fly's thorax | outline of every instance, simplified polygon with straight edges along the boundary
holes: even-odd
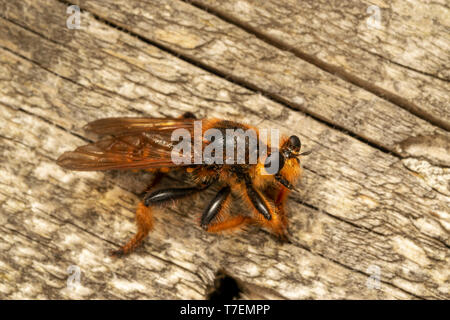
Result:
[[[204,138],[203,143],[203,158],[205,164],[243,165],[256,165],[258,162],[260,150],[262,143],[259,139],[258,129],[246,125],[230,121],[223,120],[219,120],[214,122],[208,121],[204,129],[203,134]]]

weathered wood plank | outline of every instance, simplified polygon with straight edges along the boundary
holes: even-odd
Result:
[[[131,2],[123,0],[108,0],[102,1],[88,0],[83,2],[82,7],[106,20],[148,39],[207,68],[264,93],[278,101],[305,112],[352,133],[383,148],[405,156],[409,155],[401,147],[401,143],[408,137],[419,135],[433,135],[437,128],[407,111],[339,78],[321,70],[286,50],[281,50],[259,39],[255,36],[204,11],[177,0],[158,0],[147,2]],[[441,84],[438,96],[441,95],[440,103],[448,101],[449,95]],[[440,105],[440,120],[446,117],[445,110]],[[429,110],[428,104],[423,110]],[[392,118],[396,119],[393,126]]]
[[[392,101],[396,101],[407,109],[450,130],[449,84],[450,76],[450,12],[447,1],[422,1],[418,0],[402,1],[376,1],[366,2],[354,0],[350,1],[302,1],[294,0],[280,1],[234,0],[225,2],[212,0],[195,0],[189,1],[212,11],[228,20],[233,21],[284,47],[289,48],[301,56],[372,91],[385,95]]]
[[[2,211],[0,269],[3,280],[0,286],[0,297],[5,298],[105,298],[200,299],[205,297],[206,287],[213,282],[214,272],[223,267],[245,282],[250,277],[250,283],[272,288],[287,298],[410,298],[411,296],[389,285],[384,285],[382,290],[361,290],[368,278],[295,245],[278,246],[270,236],[253,231],[250,240],[235,236],[222,236],[208,235],[192,222],[192,214],[186,214],[184,205],[175,212],[170,210],[155,216],[157,226],[142,250],[124,259],[112,260],[108,255],[108,249],[123,242],[124,236],[131,236],[134,230],[132,219],[137,194],[145,188],[142,174],[67,173],[55,164],[60,149],[64,149],[67,143],[78,144],[83,142],[64,130],[19,110],[0,105],[1,119],[5,125],[0,132],[2,165],[0,171],[3,178],[0,199]],[[67,287],[67,267],[74,264],[81,269],[81,286],[73,290]],[[208,193],[189,206],[200,207],[212,193]],[[261,292],[253,288],[254,293]]]
[[[3,196],[2,219],[11,219],[9,229],[16,229],[26,235],[37,233],[39,226],[24,224],[28,212],[12,214],[37,207],[41,219],[62,219],[62,225],[68,227],[47,241],[68,255],[67,261],[83,264],[83,243],[93,243],[92,234],[100,235],[112,244],[122,243],[134,230],[131,219],[134,203],[150,177],[137,174],[90,174],[65,172],[55,166],[53,160],[62,152],[82,143],[80,139],[68,133],[84,134],[80,129],[87,121],[106,116],[142,113],[155,116],[178,115],[183,111],[191,111],[203,116],[217,116],[240,121],[244,114],[248,122],[268,127],[289,128],[292,133],[299,134],[306,145],[316,148],[316,152],[303,162],[306,170],[299,194],[295,194],[289,204],[292,219],[293,245],[279,246],[271,237],[252,229],[248,237],[207,235],[183,209],[167,210],[156,217],[157,227],[141,251],[122,262],[109,262],[103,252],[110,244],[96,240],[87,253],[101,256],[91,264],[98,266],[104,263],[115,270],[127,262],[148,267],[152,263],[140,261],[149,254],[153,260],[176,265],[158,281],[169,285],[144,295],[139,288],[130,297],[163,297],[168,286],[176,284],[183,273],[178,267],[186,269],[188,279],[175,292],[176,297],[198,297],[212,280],[216,270],[223,268],[238,278],[275,291],[286,298],[373,298],[448,297],[449,223],[447,181],[436,181],[411,159],[402,160],[382,152],[310,118],[180,60],[129,35],[101,23],[88,14],[82,15],[83,31],[72,31],[60,27],[65,21],[65,6],[55,1],[43,1],[16,16],[12,21],[1,20],[0,27],[5,36],[0,44],[0,100],[3,119],[15,119],[3,122],[0,134],[7,138],[0,155],[5,158],[0,167],[12,186]],[[371,290],[366,287],[370,266],[381,267],[381,290]],[[153,286],[157,274],[147,270],[144,279],[121,273],[121,280]],[[59,244],[64,237],[76,236],[81,230],[83,235],[78,244]],[[187,206],[201,209],[209,193]],[[8,244],[17,240],[17,232],[6,230]],[[88,278],[99,279],[98,283],[110,281],[96,274],[87,274]],[[5,202],[20,195],[23,205]],[[3,253],[0,260],[5,264],[11,259],[10,253]],[[55,296],[70,297],[68,293],[52,289]],[[111,294],[123,297],[127,295],[118,289]],[[3,292],[14,292],[12,281]],[[27,25],[28,31],[16,24]],[[20,142],[30,147],[21,149]],[[30,193],[19,193],[30,188]],[[168,277],[174,282],[163,282]],[[66,279],[60,279],[60,288]]]

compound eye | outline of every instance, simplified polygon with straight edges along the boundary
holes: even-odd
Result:
[[[273,153],[267,157],[264,166],[265,168],[267,173],[273,175],[279,173],[279,171],[283,168],[285,161],[284,156],[278,152]]]
[[[289,141],[289,143],[293,151],[298,152],[300,151],[301,147],[301,142],[299,138],[297,136],[293,135],[294,136],[290,136]]]

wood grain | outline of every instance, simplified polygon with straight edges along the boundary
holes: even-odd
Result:
[[[435,134],[441,132],[435,126],[406,110],[387,101],[382,94],[375,95],[349,82],[322,70],[295,55],[290,48],[281,49],[236,26],[191,5],[177,0],[158,0],[137,3],[126,1],[107,0],[103,1],[85,0],[81,6],[103,19],[186,58],[211,71],[261,93],[280,103],[292,108],[300,110],[325,122],[355,135],[380,147],[404,156],[408,155],[399,147],[405,139],[410,136]],[[435,95],[430,96],[437,101],[435,119],[442,120],[448,118],[448,85],[440,84]],[[420,109],[427,113],[431,108],[428,103]],[[397,75],[389,75],[389,78],[398,79]],[[351,74],[360,74],[359,70]],[[441,127],[449,129],[450,125]],[[419,92],[423,89],[418,89],[413,92]],[[393,126],[392,118],[396,119]]]
[[[251,30],[258,35],[335,74],[399,105],[408,110],[449,130],[450,126],[449,88],[450,72],[449,66],[450,58],[450,10],[446,1],[422,1],[418,0],[404,1],[373,1],[365,2],[356,0],[348,1],[302,1],[294,0],[280,1],[235,0],[223,2],[212,0],[195,0],[189,1],[245,28]],[[379,18],[379,24],[373,21]]]
[[[0,265],[0,298],[102,298],[203,299],[217,271],[223,269],[259,297],[300,299],[341,298],[380,299],[449,298],[450,191],[446,163],[446,132],[411,114],[417,131],[403,131],[390,141],[385,130],[386,147],[404,140],[405,157],[385,152],[300,111],[289,108],[252,90],[193,64],[187,59],[114,27],[88,12],[82,13],[82,30],[70,30],[65,27],[67,4],[51,0],[25,1],[26,7],[10,1],[0,21],[0,132],[1,218]],[[58,167],[54,161],[61,153],[93,139],[80,129],[84,124],[97,118],[123,115],[176,116],[189,110],[201,117],[217,117],[246,122],[299,135],[306,146],[315,150],[303,163],[305,170],[299,189],[289,200],[292,244],[279,244],[270,235],[255,228],[227,235],[206,234],[198,225],[198,217],[213,191],[155,214],[156,227],[142,248],[127,258],[115,261],[108,257],[108,250],[116,248],[132,235],[134,208],[152,177],[149,173],[114,172],[100,173],[69,172]],[[67,286],[69,265],[79,266],[82,272],[81,286],[72,291]],[[380,289],[366,286],[375,266],[379,268],[381,277]],[[423,141],[432,133],[439,136],[440,144],[430,146]],[[180,185],[179,176],[172,176],[165,180],[165,185]],[[405,110],[380,100],[380,104],[401,112]],[[186,39],[197,36],[191,29],[186,28]],[[156,12],[141,9],[135,11],[143,16]],[[401,126],[392,115],[391,126],[395,129]],[[371,96],[368,92],[355,88],[357,94]],[[130,25],[140,25],[130,17]],[[344,87],[352,85],[337,79]],[[328,99],[327,93],[318,99]],[[122,15],[118,8],[113,14]]]

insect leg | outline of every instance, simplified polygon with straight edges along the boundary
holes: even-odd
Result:
[[[244,198],[250,207],[256,211],[256,216],[252,217],[251,221],[255,222],[271,230],[282,240],[286,240],[287,238],[285,233],[287,221],[284,213],[284,203],[289,191],[287,188],[282,187],[283,189],[277,192],[274,199],[270,197],[275,203],[275,207],[272,206],[264,195],[254,188],[248,178],[244,188],[245,196]]]
[[[241,216],[235,216],[237,217],[232,217],[223,221],[214,223],[210,223],[207,227],[206,231],[211,232],[218,232],[236,228],[251,221],[251,219],[247,217]]]
[[[136,222],[138,230],[135,236],[125,245],[118,250],[112,252],[112,256],[120,256],[125,255],[129,253],[135,249],[142,241],[146,237],[153,226],[153,219],[151,211],[147,206],[145,206],[143,202],[140,202],[137,208],[136,213]]]
[[[228,185],[219,191],[215,197],[209,204],[203,213],[201,219],[201,225],[206,231],[208,228],[208,226],[211,222],[220,212],[224,210],[226,202],[231,192],[231,189]]]
[[[231,193],[231,189],[228,185],[219,191],[215,197],[209,204],[203,213],[201,219],[201,224],[202,228],[209,232],[218,232],[238,227],[245,223],[250,221],[252,219],[242,216],[229,217],[225,220],[215,222],[211,222],[216,218],[220,218],[222,214],[225,210]]]
[[[209,185],[205,187],[199,187],[177,188],[171,188],[158,190],[148,194],[144,197],[143,202],[144,200],[144,205],[148,207],[152,205],[163,204],[169,201],[174,200],[180,199],[194,194],[203,190],[210,186]]]
[[[288,229],[287,228],[287,222],[288,222],[285,210],[285,203],[290,190],[282,187],[276,195],[274,200],[278,216],[279,216],[280,222],[279,227],[275,230],[280,239],[285,242],[290,242],[290,241],[287,234]]]
[[[201,191],[209,187],[210,184],[197,187],[161,189],[148,194],[144,197],[143,201],[139,203],[136,213],[136,221],[138,230],[135,236],[126,244],[120,249],[111,253],[115,256],[121,256],[129,253],[133,251],[144,239],[147,236],[153,225],[153,221],[151,211],[151,207],[157,205],[161,205],[172,200],[175,200],[186,197]]]
[[[275,179],[279,182],[285,187],[291,190],[295,190],[295,187],[285,178],[280,174],[279,173],[275,175]]]
[[[263,195],[254,188],[251,182],[247,182],[245,186],[245,191],[251,204],[256,210],[258,212],[267,220],[271,220],[272,218],[272,214],[268,204]]]

